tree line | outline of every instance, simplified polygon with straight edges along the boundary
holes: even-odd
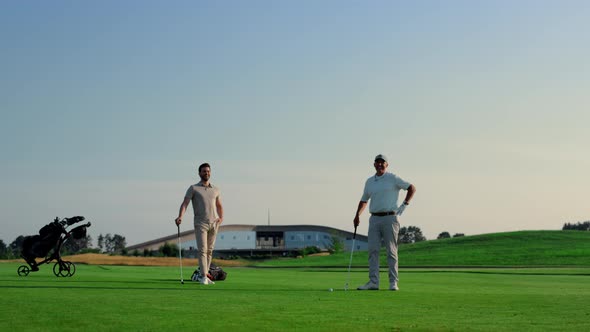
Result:
[[[562,228],[562,230],[573,230],[590,231],[590,221],[583,221],[585,222],[569,223],[565,223]]]
[[[423,234],[420,228],[416,226],[406,226],[408,227],[403,227],[399,229],[398,239],[399,243],[406,244],[414,243],[428,240]],[[439,239],[451,238],[450,232],[445,231],[440,233],[436,238]],[[465,236],[465,233],[456,233],[451,237],[460,237]]]

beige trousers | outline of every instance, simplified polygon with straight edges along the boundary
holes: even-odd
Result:
[[[194,224],[195,234],[197,245],[199,264],[200,271],[204,274],[208,273],[211,263],[214,246],[219,225],[216,221],[210,222],[195,222]]]
[[[379,253],[381,245],[382,238],[387,252],[387,256],[389,283],[398,282],[398,234],[400,226],[397,216],[374,216],[372,215],[369,220],[368,243],[369,278],[372,283],[379,285]]]

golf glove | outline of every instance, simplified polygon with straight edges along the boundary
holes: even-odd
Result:
[[[406,206],[407,205],[403,204],[397,209],[396,214],[397,216],[401,216],[403,213],[406,207]]]

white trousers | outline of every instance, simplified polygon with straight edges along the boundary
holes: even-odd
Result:
[[[397,216],[374,216],[372,215],[369,220],[368,243],[369,278],[372,283],[379,285],[379,254],[382,240],[383,240],[387,253],[389,283],[398,282],[398,234],[400,226]]]

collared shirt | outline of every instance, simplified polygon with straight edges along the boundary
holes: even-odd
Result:
[[[210,184],[206,186],[201,182],[190,186],[185,194],[185,198],[189,198],[192,203],[194,214],[194,223],[210,223],[218,219],[218,216],[216,206],[216,201],[219,196],[220,198],[220,191],[217,187]]]
[[[392,173],[387,172],[381,176],[374,175],[367,179],[365,185],[361,201],[366,202],[370,200],[369,209],[370,213],[386,212],[395,211],[398,209],[399,190],[407,190],[411,184]]]

